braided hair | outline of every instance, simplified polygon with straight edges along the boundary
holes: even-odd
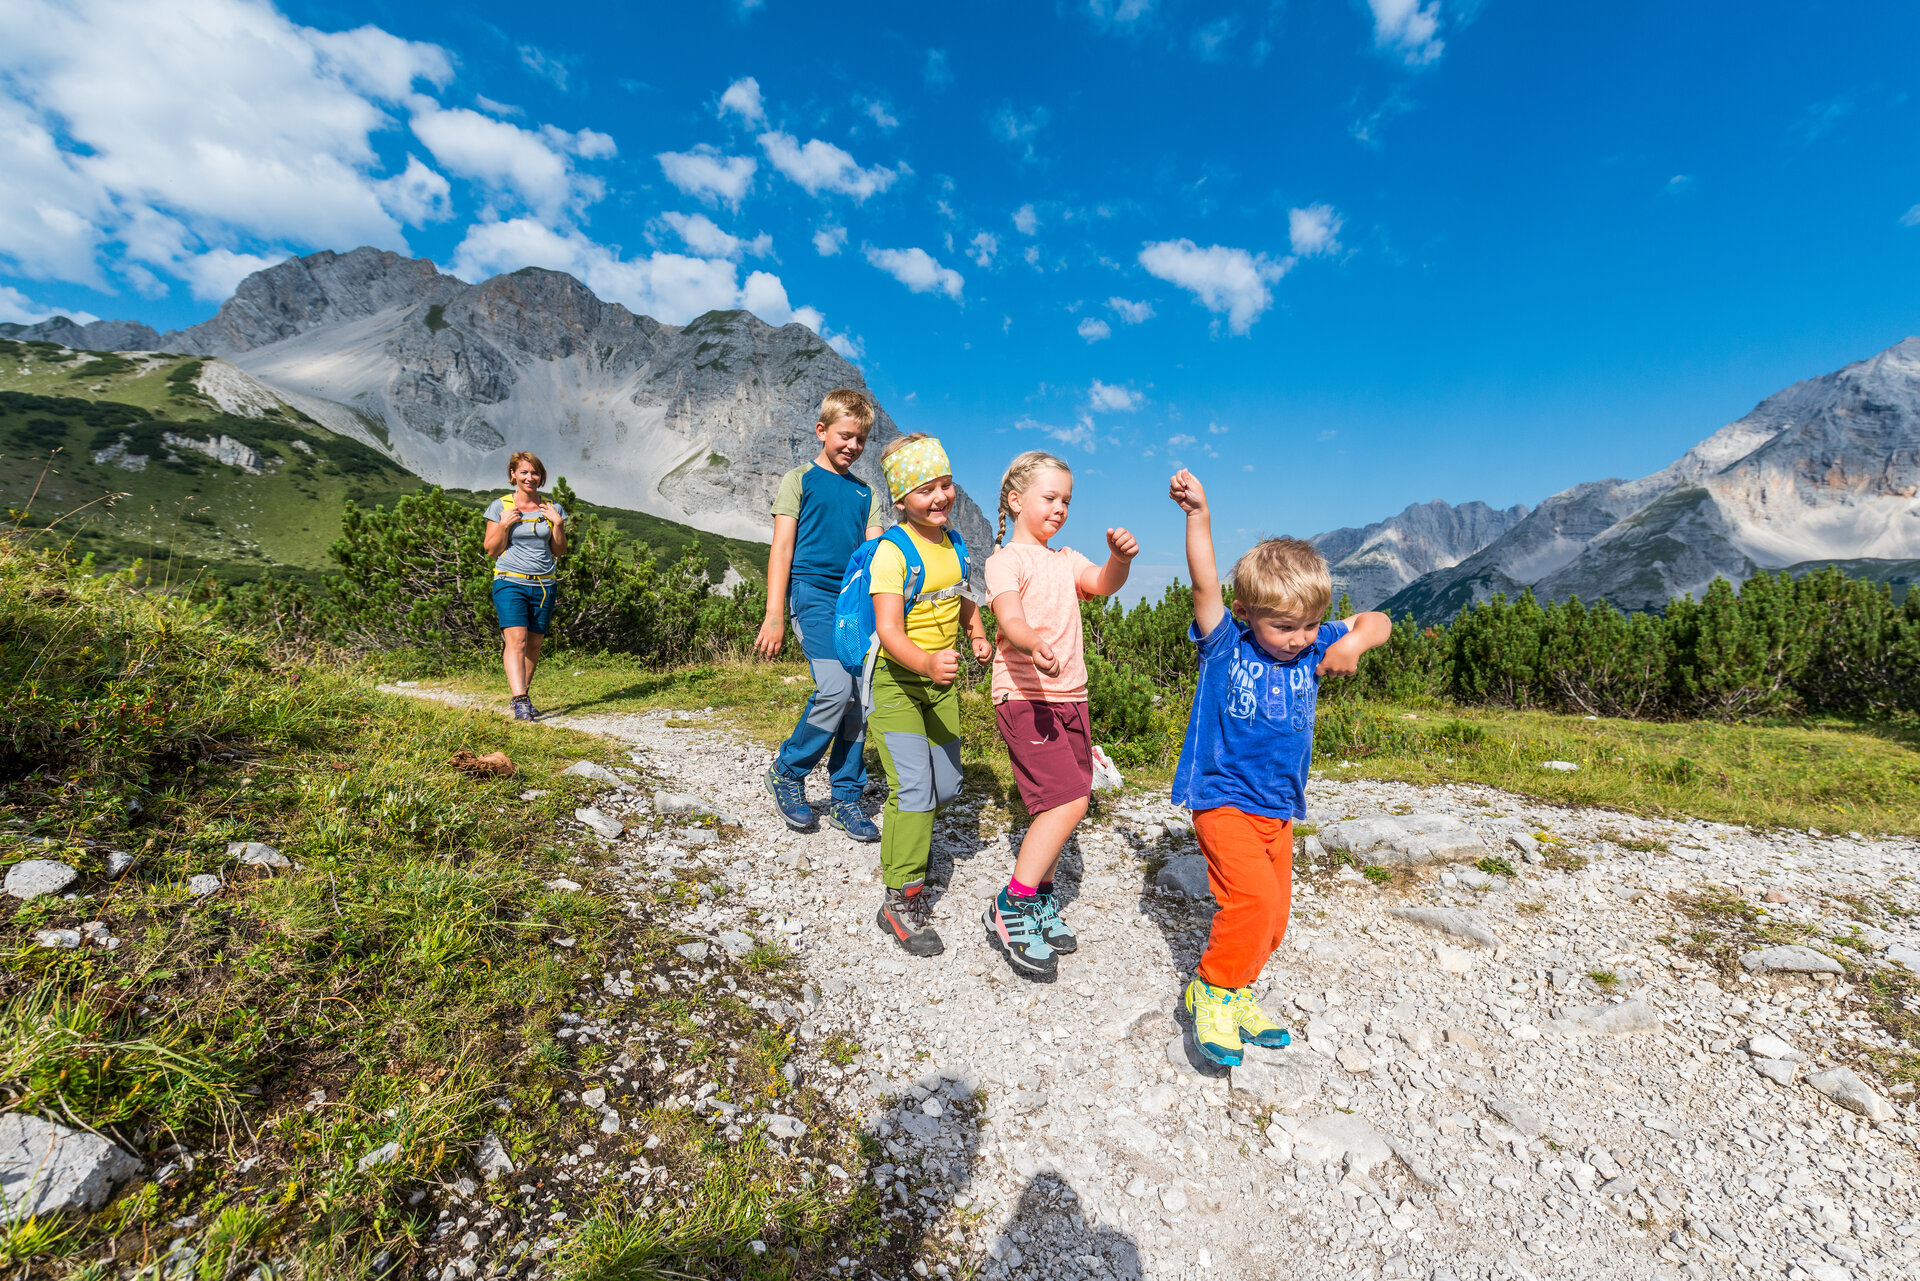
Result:
[[[1071,475],[1071,469],[1065,461],[1045,451],[1031,450],[1016,456],[1004,474],[1000,487],[997,544],[1005,544],[1007,518],[1011,511],[1009,500],[1012,495],[1025,493],[1040,472],[1050,469],[1056,469]]]

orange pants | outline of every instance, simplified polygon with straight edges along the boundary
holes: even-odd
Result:
[[[1289,919],[1293,852],[1292,821],[1248,814],[1230,806],[1194,812],[1193,824],[1207,863],[1210,889],[1220,906],[1212,922],[1209,942],[1197,966],[1198,977],[1215,986],[1235,988],[1251,986],[1281,942]]]

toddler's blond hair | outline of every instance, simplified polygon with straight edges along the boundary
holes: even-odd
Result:
[[[1011,463],[1003,476],[1000,488],[997,543],[1005,543],[1007,518],[1011,513],[1009,498],[1015,494],[1024,494],[1041,470],[1056,469],[1071,475],[1071,469],[1065,461],[1045,451],[1031,450],[1018,455]]]
[[[875,421],[875,409],[869,396],[861,390],[848,388],[838,388],[828,392],[821,403],[817,422],[829,425],[843,418],[852,418],[864,431],[870,431]]]
[[[1232,576],[1235,604],[1246,610],[1259,610],[1319,618],[1324,617],[1332,604],[1332,587],[1327,562],[1311,544],[1292,537],[1263,539],[1237,561]]]

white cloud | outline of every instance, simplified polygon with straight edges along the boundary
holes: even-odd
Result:
[[[1293,259],[1277,261],[1241,249],[1215,245],[1203,249],[1189,239],[1146,244],[1138,259],[1150,274],[1189,291],[1212,312],[1226,314],[1230,332],[1243,335],[1272,302],[1270,287],[1290,269]]]
[[[419,83],[442,86],[452,78],[451,61],[439,47],[400,39],[371,26],[333,34],[295,25],[261,0],[157,0],[134,6],[99,0],[7,0],[0,60],[0,260],[27,277],[66,279],[110,290],[114,274],[145,287],[155,279],[149,267],[200,286],[226,268],[224,259],[194,262],[211,249],[239,252],[269,244],[407,247],[403,227],[412,214],[433,215],[435,183],[419,174],[391,181],[370,139],[395,124],[393,111]]]
[[[858,204],[874,194],[886,191],[908,169],[903,165],[896,169],[880,166],[861,168],[847,151],[820,139],[813,139],[802,145],[791,135],[778,131],[771,131],[760,135],[758,140],[770,163],[778,170],[811,194],[832,191],[851,196]]]
[[[1219,61],[1223,56],[1229,44],[1240,29],[1240,20],[1236,15],[1227,14],[1195,30],[1190,38],[1189,45],[1194,55],[1203,61]]]
[[[1083,414],[1071,426],[1057,426],[1029,418],[1022,418],[1014,423],[1015,430],[1023,431],[1039,431],[1060,443],[1093,452],[1096,446],[1095,424],[1090,416]]]
[[[186,259],[180,268],[194,296],[201,301],[220,302],[231,296],[237,285],[249,275],[278,264],[293,255],[287,252],[263,254],[240,253],[224,248],[217,248]]]
[[[891,275],[915,293],[942,292],[955,301],[961,300],[964,281],[960,273],[942,265],[924,250],[917,247],[902,249],[888,249],[869,246],[865,252],[870,263]]]
[[[1671,177],[1663,189],[1664,193],[1670,195],[1681,195],[1691,190],[1695,184],[1695,180],[1692,176],[1684,174],[1676,174]]]
[[[1374,38],[1376,47],[1396,54],[1409,66],[1427,65],[1439,59],[1445,44],[1439,37],[1441,0],[1429,0],[1424,4],[1419,0],[1367,0],[1374,20]]]
[[[950,69],[946,51],[938,49],[928,49],[923,70],[923,79],[929,87],[938,89],[953,83],[953,75]]]
[[[570,68],[567,60],[550,54],[531,44],[520,44],[517,50],[522,63],[533,74],[550,82],[563,93],[568,90],[570,81]]]
[[[1109,385],[1095,378],[1089,389],[1088,398],[1090,408],[1097,411],[1116,412],[1131,412],[1139,408],[1144,401],[1144,395],[1126,386]]]
[[[1009,103],[1004,103],[991,119],[991,128],[996,137],[1020,149],[1023,159],[1032,160],[1035,155],[1033,140],[1040,130],[1049,122],[1050,112],[1043,106],[1037,106],[1024,117]]]
[[[983,231],[976,234],[969,243],[968,256],[978,265],[984,268],[990,266],[999,248],[998,238],[991,233]]]
[[[1110,324],[1093,317],[1088,317],[1081,320],[1076,329],[1077,334],[1088,343],[1096,342],[1110,337],[1112,332]]]
[[[599,296],[669,324],[684,324],[707,311],[745,308],[774,326],[799,321],[819,334],[850,360],[861,352],[858,341],[830,333],[819,310],[791,305],[779,277],[756,270],[741,284],[732,260],[656,252],[645,258],[625,259],[571,227],[551,227],[525,217],[471,227],[454,255],[450,271],[471,282],[531,265],[566,272],[581,280]]]
[[[1343,226],[1343,219],[1331,205],[1317,204],[1308,207],[1290,209],[1289,226],[1291,246],[1294,254],[1302,257],[1339,252],[1341,246],[1336,236]]]
[[[1099,23],[1108,23],[1120,27],[1128,27],[1150,16],[1156,7],[1157,0],[1087,0],[1086,7],[1089,14]]]
[[[402,173],[379,183],[382,204],[405,223],[418,226],[448,218],[452,215],[451,189],[447,179],[409,153],[406,169]]]
[[[1207,430],[1209,434],[1214,435],[1226,434],[1230,431],[1229,427],[1223,426],[1213,422],[1209,422]]]
[[[847,229],[842,226],[827,226],[819,229],[812,238],[812,242],[819,256],[828,257],[837,255],[845,247],[848,237]]]
[[[764,122],[766,118],[760,87],[756,78],[749,76],[735,81],[724,91],[719,100],[717,113],[723,120],[728,113],[736,114],[747,126]]]
[[[899,127],[900,121],[883,101],[873,100],[864,102],[862,110],[880,129],[890,131]]]
[[[503,117],[519,118],[526,114],[523,108],[498,101],[484,95],[476,94],[474,100],[476,105],[490,114]]]
[[[1040,248],[1036,244],[1028,247],[1023,251],[1023,258],[1029,265],[1038,268],[1040,259]]]
[[[1022,235],[1031,236],[1035,234],[1039,225],[1039,220],[1033,205],[1029,203],[1023,205],[1013,213],[1012,220],[1015,227]]]
[[[1900,225],[1908,227],[1920,226],[1920,204],[1916,204],[1905,213],[1899,220]]]
[[[612,138],[588,129],[573,133],[547,126],[537,132],[466,108],[445,109],[422,94],[409,99],[413,108],[412,129],[443,168],[499,194],[510,196],[540,217],[551,219],[568,209],[578,209],[602,196],[604,189],[599,180],[576,172],[569,157],[602,158],[612,155]]]
[[[99,318],[90,313],[76,310],[64,310],[44,307],[34,302],[17,290],[0,284],[0,323],[35,324],[58,316],[64,316],[80,324],[91,323]]]
[[[1153,317],[1155,313],[1151,304],[1143,301],[1138,302],[1115,296],[1107,299],[1107,304],[1126,324],[1139,324]]]
[[[736,209],[748,190],[758,166],[754,158],[743,156],[725,156],[717,148],[702,144],[685,153],[663,152],[655,157],[668,181],[680,191],[710,204],[724,203]]]
[[[704,215],[668,211],[661,214],[661,219],[693,253],[702,257],[736,259],[745,254],[762,257],[771,252],[771,238],[765,232],[751,241],[743,240],[726,232]]]
[[[1180,433],[1169,437],[1166,443],[1168,449],[1175,450],[1197,443],[1196,438],[1190,434]]]

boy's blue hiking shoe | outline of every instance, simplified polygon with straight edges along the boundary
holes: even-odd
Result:
[[[785,778],[770,768],[765,778],[766,786],[774,798],[777,810],[790,828],[796,831],[812,831],[817,829],[817,816],[806,800],[805,787],[802,781]]]
[[[1049,980],[1057,976],[1057,952],[1047,941],[1034,899],[1022,900],[1013,898],[1004,887],[990,901],[982,917],[988,940],[1002,952],[1016,972],[1036,979]]]
[[[1036,897],[1038,906],[1036,912],[1043,934],[1053,951],[1063,954],[1072,953],[1077,950],[1077,938],[1060,914],[1057,895],[1050,891],[1041,891]]]
[[[833,803],[828,816],[829,823],[856,841],[871,843],[881,840],[881,831],[862,810],[856,802],[840,800]]]

